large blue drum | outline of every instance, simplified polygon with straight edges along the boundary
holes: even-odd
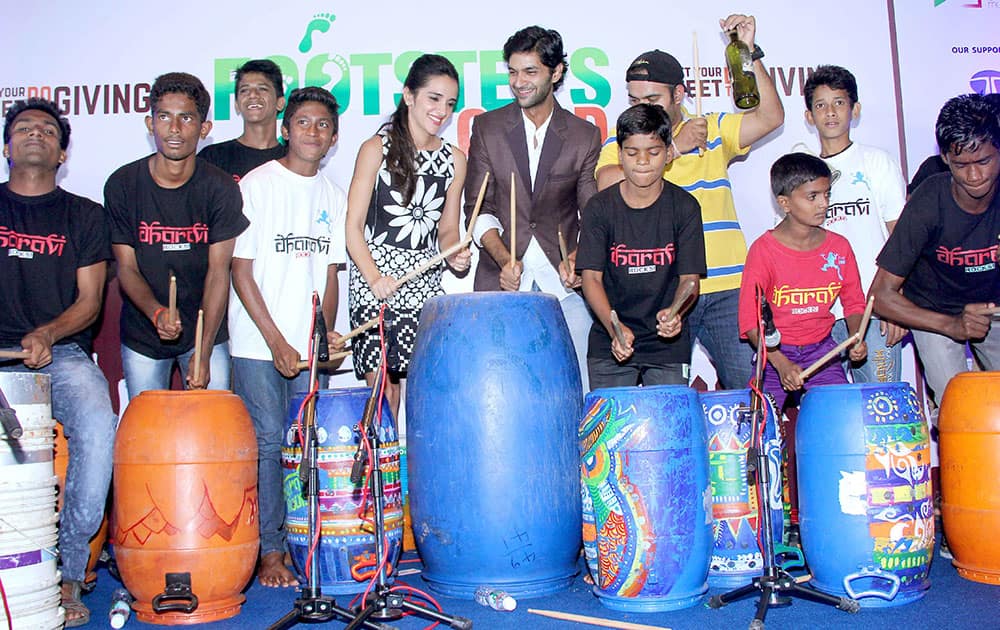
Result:
[[[728,588],[744,585],[763,573],[763,559],[757,534],[762,524],[759,509],[762,502],[757,487],[748,484],[747,453],[753,435],[749,412],[751,400],[749,389],[706,392],[699,394],[707,422],[710,474],[714,523],[714,546],[708,578],[709,587]],[[763,502],[771,512],[772,540],[779,545],[783,538],[783,499],[781,477],[781,442],[777,435],[773,407],[770,402],[763,406],[765,425],[763,436],[763,446],[769,466],[770,494]]]
[[[406,399],[410,501],[414,535],[425,568],[422,575],[436,593],[471,599],[477,587],[487,583],[518,597],[540,596],[568,587],[576,573],[580,540],[579,465],[575,431],[583,402],[579,370],[567,327],[556,298],[540,293],[480,293],[437,296],[425,302],[409,371]]]
[[[369,388],[332,389],[317,392],[316,410],[319,480],[319,507],[322,537],[320,544],[320,582],[324,592],[335,595],[362,592],[368,583],[365,576],[375,569],[375,541],[373,531],[374,512],[370,502],[363,519],[360,513],[364,489],[351,483],[350,475],[360,436],[353,430],[361,419],[370,392]],[[299,394],[292,399],[282,450],[286,512],[285,526],[289,550],[297,570],[303,575],[309,551],[307,503],[302,491],[298,468],[302,456],[297,428],[299,411],[305,395]],[[403,521],[398,440],[395,425],[388,406],[384,404],[378,422],[380,449],[379,467],[383,474],[385,523],[387,532],[390,561],[394,562],[400,553]]]
[[[588,565],[595,580],[594,592],[605,607],[621,611],[638,612],[668,611],[697,605],[707,591],[707,577],[713,542],[711,501],[705,419],[695,390],[682,386],[600,388],[585,396],[585,413],[579,429],[582,458],[584,543]]]
[[[802,402],[796,430],[800,527],[803,550],[818,589],[831,594],[856,598],[863,607],[897,606],[922,598],[931,584],[928,576],[934,541],[934,520],[930,481],[930,451],[927,428],[916,393],[905,383],[874,383],[866,384],[818,386],[808,391]]]

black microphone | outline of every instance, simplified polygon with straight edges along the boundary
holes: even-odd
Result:
[[[780,344],[781,338],[781,332],[776,328],[772,311],[770,306],[765,297],[761,294],[761,314],[764,326],[764,340],[765,346],[769,349],[777,348]]]
[[[314,305],[314,334],[319,342],[318,345],[316,361],[321,362],[325,362],[329,360],[329,349],[326,332],[327,332],[325,321],[320,303],[318,299]]]
[[[360,424],[360,432],[358,448],[355,454],[350,476],[351,484],[357,486],[362,481],[367,460],[367,451],[364,447],[369,434],[370,428],[374,420],[378,397],[377,394],[380,384],[377,371],[369,397],[366,402]]]

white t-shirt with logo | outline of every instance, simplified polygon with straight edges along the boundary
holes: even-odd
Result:
[[[345,228],[347,197],[343,190],[320,173],[311,177],[298,176],[274,159],[251,171],[240,182],[244,203],[243,211],[251,226],[237,238],[233,257],[253,260],[253,277],[274,322],[288,343],[304,357],[308,356],[312,319],[312,292],[317,291],[322,299],[326,285],[328,265],[346,263]],[[272,355],[261,333],[233,289],[231,289],[228,317],[232,357],[272,361]]]
[[[897,221],[905,203],[905,183],[900,167],[887,152],[881,149],[854,143],[842,152],[824,159],[834,174],[829,208],[823,227],[847,238],[854,252],[858,265],[863,291],[868,292],[877,270],[876,259],[888,237],[887,222]],[[832,310],[837,319],[844,318],[839,300]]]

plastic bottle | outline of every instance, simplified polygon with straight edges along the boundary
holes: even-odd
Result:
[[[725,50],[727,64],[731,77],[732,93],[736,106],[741,109],[752,109],[759,104],[760,96],[753,69],[753,62],[750,49],[745,43],[738,39],[737,32],[734,30],[729,33],[730,41]]]
[[[112,595],[110,611],[109,612],[109,621],[111,628],[118,629],[122,628],[129,619],[131,609],[130,606],[133,598],[125,588],[119,587]]]
[[[475,592],[474,598],[477,603],[491,608],[495,610],[507,612],[515,610],[517,603],[515,599],[505,591],[488,586],[479,586]]]

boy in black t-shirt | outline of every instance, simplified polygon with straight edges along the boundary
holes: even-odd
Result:
[[[1000,370],[1000,332],[992,334],[996,304],[1000,295],[1000,275],[997,270],[998,236],[1000,229],[1000,122],[1000,108],[981,95],[972,94],[949,99],[939,114],[936,125],[937,142],[949,172],[931,176],[916,189],[906,205],[895,228],[877,260],[879,269],[872,286],[876,312],[912,329],[915,345],[923,366],[926,381],[938,403],[949,380],[956,374],[967,370],[966,343],[986,370]]]
[[[0,360],[0,372],[36,372],[50,376],[52,414],[61,423],[70,447],[65,487],[65,502],[60,514],[59,543],[62,577],[62,597],[66,628],[87,624],[91,611],[79,600],[90,553],[88,543],[101,524],[112,471],[112,450],[118,418],[112,409],[107,381],[90,356],[93,327],[101,308],[106,277],[106,262],[111,256],[106,215],[97,203],[56,187],[56,172],[66,156],[71,126],[54,103],[34,98],[16,103],[5,115],[3,154],[10,168],[10,180],[0,186],[0,284],[8,298],[0,314],[0,348],[27,351],[24,361]]]
[[[640,103],[626,110],[617,121],[617,141],[625,180],[593,196],[583,211],[577,267],[581,272],[584,295],[597,320],[589,332],[588,369],[592,388],[659,384],[687,384],[690,347],[687,330],[682,324],[682,316],[698,297],[699,277],[707,273],[700,207],[692,195],[661,177],[670,155],[671,129],[669,117],[662,108]],[[680,297],[678,287],[693,282],[693,292],[687,300]],[[621,340],[617,338],[611,318],[613,308],[621,321]]]
[[[285,108],[285,100],[281,68],[271,60],[260,59],[247,61],[235,71],[235,109],[243,119],[243,133],[236,139],[210,145],[201,150],[197,155],[231,174],[237,182],[250,171],[269,161],[285,157],[287,146],[278,142],[277,135],[277,116]]]
[[[230,265],[235,239],[250,223],[242,213],[242,199],[238,186],[227,173],[196,157],[197,142],[208,134],[212,124],[207,120],[210,98],[201,81],[187,73],[168,73],[157,78],[150,93],[151,111],[145,122],[158,151],[118,169],[105,185],[105,203],[112,222],[112,240],[121,287],[127,299],[123,301],[121,328],[123,369],[130,398],[149,389],[168,389],[172,366],[176,361],[189,388],[229,389],[228,329],[225,320],[230,280]],[[200,365],[195,369],[195,332],[199,308],[205,312]],[[176,277],[177,313],[173,320],[168,309],[171,276]]]

